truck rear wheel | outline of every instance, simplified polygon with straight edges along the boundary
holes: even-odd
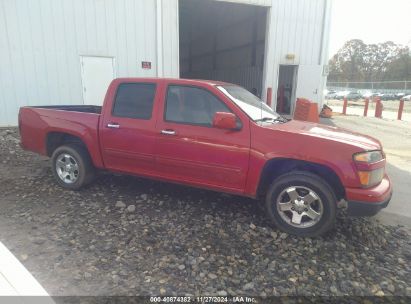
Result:
[[[73,190],[77,190],[93,181],[95,174],[95,169],[87,150],[79,144],[67,144],[59,147],[55,150],[52,156],[52,169],[54,177],[59,185],[65,188]]]
[[[269,189],[266,196],[266,207],[269,217],[276,226],[282,230],[290,234],[309,237],[321,235],[332,228],[335,224],[337,199],[331,187],[322,178],[308,172],[297,171],[285,174],[274,180]]]

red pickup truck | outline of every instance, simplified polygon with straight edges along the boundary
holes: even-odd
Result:
[[[267,214],[275,225],[289,233],[306,236],[320,235],[331,228],[335,222],[337,203],[343,199],[347,201],[348,213],[352,215],[374,215],[382,208],[386,207],[392,195],[392,186],[385,172],[385,156],[379,141],[367,136],[324,125],[285,119],[245,89],[236,85],[215,81],[147,78],[125,78],[113,80],[108,89],[103,106],[56,106],[22,107],[18,115],[22,148],[51,157],[53,172],[58,183],[65,188],[76,190],[92,182],[97,169],[102,169],[136,175],[245,196],[265,201]]]

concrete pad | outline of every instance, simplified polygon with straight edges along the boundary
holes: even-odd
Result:
[[[1,303],[33,303],[39,300],[42,303],[50,304],[55,303],[44,289],[30,273],[7,248],[0,242],[0,289]]]

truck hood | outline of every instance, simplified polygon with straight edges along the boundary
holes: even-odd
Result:
[[[331,140],[333,141],[351,145],[359,148],[365,150],[382,150],[381,143],[376,139],[372,137],[345,129],[321,124],[292,120],[288,122],[281,124],[275,124],[265,125],[263,126],[268,128],[298,134]]]

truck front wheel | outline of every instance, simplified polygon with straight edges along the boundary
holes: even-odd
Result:
[[[269,189],[266,196],[266,207],[269,217],[276,226],[287,233],[302,236],[317,236],[322,234],[334,227],[336,215],[336,207],[337,201],[334,192],[327,182],[318,176],[308,172],[300,171],[286,173],[274,180]]]
[[[94,178],[95,174],[95,170],[87,150],[79,144],[67,144],[59,147],[55,150],[52,156],[52,169],[54,177],[59,185],[65,188],[73,190],[77,190],[90,183]]]

